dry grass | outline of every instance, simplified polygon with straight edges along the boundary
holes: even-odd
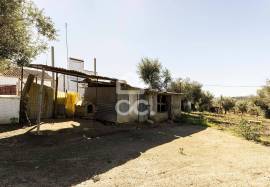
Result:
[[[245,114],[244,115],[238,114],[229,113],[227,114],[217,114],[206,112],[194,112],[192,113],[184,113],[188,118],[192,118],[194,119],[198,118],[203,119],[208,126],[221,130],[228,131],[234,134],[234,135],[238,135],[242,136],[250,140],[253,140],[257,142],[260,142],[265,145],[270,145],[270,119],[267,119],[262,116],[256,116]],[[250,138],[250,136],[252,136],[255,138]],[[245,135],[245,134],[249,135],[247,137]],[[250,130],[250,135],[249,132],[246,132]]]
[[[122,131],[122,127],[103,126],[102,124],[95,124],[95,128],[89,121],[71,121],[42,124],[43,136],[35,136],[25,133],[29,128],[24,129],[2,128],[0,134],[0,186],[127,186],[243,186],[270,186],[270,162],[269,158],[270,150],[266,147],[205,126],[182,124],[163,124],[153,129],[146,128],[137,130],[133,127],[127,131]],[[96,136],[101,133],[108,136]]]

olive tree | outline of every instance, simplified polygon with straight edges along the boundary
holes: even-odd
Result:
[[[226,115],[228,111],[232,110],[235,106],[236,101],[232,98],[228,97],[222,97],[220,100],[222,107],[225,112]]]
[[[236,105],[237,110],[243,114],[247,112],[248,110],[248,102],[244,100],[241,100],[237,102]]]
[[[0,3],[0,69],[6,68],[12,62],[19,64],[27,64],[31,62],[37,55],[44,51],[47,47],[48,41],[56,39],[57,33],[53,23],[50,17],[45,16],[43,10],[38,9],[36,5],[30,0],[1,0]]]
[[[163,90],[161,89],[167,90],[170,83],[172,79],[170,71],[166,68],[163,69],[162,65],[159,61],[158,59],[153,59],[149,58],[145,57],[147,58],[142,58],[140,63],[138,65],[138,71],[137,71],[140,77],[144,82],[145,84],[149,86],[149,88],[154,89]]]

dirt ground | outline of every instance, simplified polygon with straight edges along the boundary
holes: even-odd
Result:
[[[270,186],[270,151],[269,147],[254,143],[215,129],[200,126],[188,125],[164,124],[156,128],[137,129],[133,128],[104,126],[100,124],[94,125],[85,120],[77,122],[71,121],[42,124],[43,136],[36,136],[26,133],[30,128],[18,129],[10,127],[0,127],[0,186],[103,186],[218,186]]]

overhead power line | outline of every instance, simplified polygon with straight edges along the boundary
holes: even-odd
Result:
[[[260,88],[265,86],[261,85],[226,85],[212,84],[203,84],[204,87],[229,87],[234,88],[238,87],[245,88]]]

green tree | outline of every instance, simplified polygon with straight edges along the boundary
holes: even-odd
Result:
[[[254,104],[258,106],[264,111],[265,115],[265,117],[270,117],[270,81],[268,80],[267,79],[266,84],[263,88],[258,90],[257,93],[257,97],[254,98]]]
[[[170,72],[166,67],[162,72],[162,86],[166,91],[168,88],[168,87],[172,80],[172,77]]]
[[[226,115],[227,113],[227,112],[231,110],[235,107],[236,101],[233,99],[229,97],[221,97],[220,101],[221,103],[221,105],[223,109],[225,112]]]
[[[237,110],[243,114],[247,112],[248,110],[248,102],[245,100],[241,100],[237,102],[236,105]]]
[[[262,114],[262,111],[260,107],[255,105],[254,103],[249,103],[248,108],[248,113],[252,115],[256,115],[257,117]]]
[[[138,65],[138,73],[140,77],[144,82],[146,84],[152,89],[165,90],[167,90],[169,85],[172,80],[171,74],[169,70],[166,68],[163,69],[162,65],[159,61],[158,59],[144,58],[143,57],[141,61]]]
[[[202,94],[202,85],[199,83],[195,81],[191,81],[189,78],[183,79],[180,78],[176,80],[171,82],[170,89],[168,90],[180,93],[184,93],[183,99],[191,101],[195,104],[199,102],[201,98]]]
[[[180,78],[177,79],[171,82],[169,89],[169,91],[171,91],[179,93],[183,93],[183,84],[182,86],[183,82],[182,84],[183,80]],[[187,97],[186,95],[185,97]]]
[[[138,65],[138,73],[140,77],[144,82],[146,84],[152,89],[160,89],[161,87],[160,83],[161,81],[161,76],[162,66],[158,59],[144,58],[143,57],[141,61]]]
[[[16,63],[20,65],[29,63],[39,54],[44,51],[47,47],[48,41],[55,40],[57,35],[56,30],[52,21],[50,18],[44,15],[43,10],[38,9],[36,5],[30,0],[1,0],[0,3],[0,65],[0,69],[6,68],[11,62]]]
[[[173,92],[182,93],[184,94],[182,98],[182,100],[183,104],[189,102],[193,103],[192,104],[192,110],[196,110],[199,106],[200,101],[202,97],[203,93],[201,84],[195,81],[191,81],[189,78],[183,79],[179,78],[171,82],[170,86],[168,90]]]
[[[202,111],[210,111],[211,106],[212,108],[214,96],[208,91],[202,91],[201,98],[199,102],[199,110]]]

